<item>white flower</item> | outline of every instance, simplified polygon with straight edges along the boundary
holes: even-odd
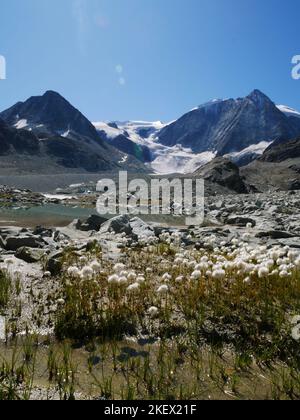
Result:
[[[125,285],[129,282],[128,281],[127,277],[123,276],[119,277],[119,279],[118,283],[121,285]]]
[[[191,279],[193,280],[197,280],[201,278],[201,271],[194,271],[191,275]]]
[[[296,325],[300,323],[300,317],[299,315],[295,315],[297,316],[292,317],[290,321],[292,325]]]
[[[113,275],[111,275],[108,279],[108,283],[111,284],[119,284],[119,276],[115,274]]]
[[[92,270],[96,273],[99,273],[101,270],[101,266],[99,262],[97,261],[93,261],[90,266]]]
[[[212,276],[215,279],[221,279],[225,278],[226,274],[226,272],[222,269],[217,269],[213,271]]]
[[[125,265],[121,263],[117,263],[113,268],[114,272],[119,273],[120,273],[125,269]]]
[[[127,288],[127,290],[129,293],[133,293],[139,291],[140,287],[140,284],[139,283],[135,283],[131,285]]]
[[[296,325],[292,330],[292,337],[295,341],[299,341],[300,339],[300,324],[298,325]]]
[[[263,278],[268,276],[269,274],[269,269],[266,267],[260,267],[258,271],[258,274],[259,278]]]
[[[164,294],[168,292],[169,291],[169,287],[166,285],[162,285],[157,289],[157,293],[160,294]]]
[[[162,277],[162,280],[166,282],[170,281],[172,278],[172,277],[169,273],[165,273]]]
[[[47,278],[51,277],[51,272],[50,271],[46,271],[44,274],[44,277]]]
[[[76,278],[80,277],[80,271],[77,267],[73,266],[72,266],[68,268],[67,273],[70,277]]]
[[[137,283],[139,283],[140,284],[145,282],[146,281],[144,276],[140,275],[137,277],[137,281],[136,279]]]
[[[137,276],[134,272],[130,272],[127,276],[128,280],[131,281],[135,281],[135,280]]]
[[[148,311],[148,314],[153,318],[157,316],[159,312],[159,309],[158,308],[153,306],[154,307],[150,307]]]
[[[57,305],[62,306],[65,304],[65,300],[63,299],[58,299],[57,301]]]
[[[183,276],[179,276],[175,279],[176,283],[180,283],[183,282],[184,278]]]
[[[85,266],[81,271],[81,278],[86,279],[91,279],[93,277],[94,273],[91,267],[87,266]]]
[[[247,223],[246,227],[248,228],[246,229],[252,229],[253,227],[252,223]]]
[[[289,277],[289,273],[286,271],[281,271],[279,274],[280,278],[284,278]]]

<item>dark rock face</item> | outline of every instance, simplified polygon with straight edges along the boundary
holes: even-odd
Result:
[[[99,231],[99,230],[104,223],[108,220],[98,215],[91,215],[88,219],[84,221],[78,220],[74,220],[70,226],[74,228],[81,231],[87,231],[85,232],[92,231]]]
[[[45,244],[43,240],[39,236],[28,234],[21,234],[17,236],[8,236],[5,241],[5,248],[10,251],[15,251],[20,248],[24,247],[33,248],[42,248]]]
[[[221,156],[233,152],[238,152],[252,145],[257,144],[263,141],[273,141],[279,138],[290,139],[300,134],[300,128],[298,122],[296,123],[281,112],[269,98],[259,91],[255,90],[248,96],[244,98],[235,100],[231,99],[223,101],[215,101],[200,107],[186,114],[178,120],[161,130],[158,136],[161,143],[167,146],[173,146],[179,144],[185,147],[190,148],[195,152],[199,153],[207,151],[215,151]]]
[[[118,234],[122,233],[126,233],[126,235],[130,235],[132,232],[132,228],[130,224],[130,217],[127,215],[121,215],[123,216],[118,216],[111,219],[106,222],[101,226],[100,233],[114,233]]]
[[[93,139],[97,142],[101,143],[101,140],[92,124],[76,109],[58,93],[52,91],[48,91],[43,96],[31,97],[27,101],[18,103],[0,114],[1,117],[10,125],[14,125],[20,120],[26,120],[28,124],[36,126],[41,125],[44,132],[48,131],[53,135],[61,135],[66,132],[73,132],[81,136]]]
[[[265,151],[263,155],[259,160],[266,162],[281,162],[288,159],[300,158],[300,136],[299,138],[284,143],[282,142],[276,142],[273,144]]]
[[[0,114],[0,155],[10,155],[15,167],[14,171],[18,170],[22,163],[21,155],[25,154],[29,155],[23,171],[44,173],[53,171],[58,171],[60,167],[63,171],[82,169],[88,172],[99,172],[123,168],[138,171],[145,171],[144,166],[137,160],[133,156],[125,161],[124,154],[103,140],[90,121],[59,94],[49,90],[43,96],[31,97],[25,102],[20,102]],[[21,122],[25,129],[17,130]],[[36,155],[40,157],[40,161],[36,160]],[[18,160],[14,159],[18,155]]]
[[[15,254],[15,257],[24,261],[28,263],[35,263],[41,261],[41,260],[46,254],[47,253],[43,250],[39,249],[34,249],[27,247],[22,247],[17,250]]]
[[[139,160],[143,162],[150,162],[151,160],[151,153],[148,147],[139,145],[135,143],[123,135],[119,135],[110,141],[110,145],[111,144],[117,149],[125,153],[133,156]]]
[[[240,194],[246,193],[248,192],[248,188],[240,174],[239,168],[233,163],[229,159],[221,158],[215,158],[215,159],[201,168],[195,172],[195,176],[204,178],[204,180],[215,183],[227,188]]]
[[[32,133],[28,131],[22,130],[17,130],[10,127],[0,118],[0,155],[6,155],[10,153],[21,153],[31,154],[35,155],[39,153],[39,141],[37,137]]]

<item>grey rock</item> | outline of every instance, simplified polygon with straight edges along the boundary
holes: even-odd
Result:
[[[261,232],[257,233],[256,236],[258,238],[268,238],[277,239],[292,238],[295,236],[287,232],[283,231],[271,230],[273,231],[269,231]]]
[[[254,228],[256,225],[256,221],[250,218],[238,216],[231,216],[226,219],[225,222],[226,223],[230,225],[240,226],[241,227],[246,227],[250,222]]]
[[[113,232],[117,234],[126,233],[126,235],[131,235],[132,233],[132,228],[130,224],[130,217],[127,215],[122,215],[113,218],[109,220],[102,225],[100,229],[100,234],[110,233],[114,233]]]
[[[46,270],[50,272],[53,276],[57,275],[61,272],[62,268],[62,263],[61,259],[63,255],[63,253],[62,251],[58,251],[58,252],[51,253],[48,258],[46,265]]]
[[[6,239],[5,244],[5,248],[10,251],[15,251],[19,248],[21,247],[38,248],[42,248],[45,244],[41,237],[39,236],[27,234],[27,235],[23,234],[25,235],[13,236],[8,236]]]
[[[132,230],[132,234],[139,238],[147,238],[155,236],[154,231],[154,229],[138,217],[136,217],[130,220],[130,226]]]
[[[15,254],[15,257],[24,261],[28,263],[35,263],[41,261],[41,260],[46,254],[46,250],[36,249],[26,247],[22,247],[17,250]]]

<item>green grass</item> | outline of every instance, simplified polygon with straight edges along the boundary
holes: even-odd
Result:
[[[11,294],[12,287],[11,280],[6,271],[0,270],[0,315],[4,313],[2,312],[7,308]]]
[[[20,369],[22,390],[27,389],[26,397],[42,378],[44,386],[55,389],[60,399],[75,399],[79,390],[87,397],[136,400],[141,399],[175,400],[222,399],[255,399],[296,400],[300,398],[300,342],[293,339],[291,317],[300,314],[300,272],[295,266],[290,276],[282,277],[276,272],[262,278],[254,271],[249,275],[250,281],[245,281],[245,274],[236,266],[226,269],[226,276],[218,280],[204,273],[196,280],[191,279],[192,268],[185,264],[175,264],[177,248],[164,243],[153,246],[125,250],[123,271],[145,277],[137,290],[128,292],[127,287],[135,280],[120,284],[109,284],[108,279],[116,269],[113,263],[102,258],[101,249],[92,243],[82,259],[82,253],[71,249],[66,250],[62,259],[63,273],[54,280],[60,286],[46,300],[51,305],[57,301],[57,309],[52,316],[56,338],[56,343],[40,345],[29,335],[18,346],[22,356],[13,363],[13,380],[20,381],[16,372]],[[73,278],[67,271],[71,265],[80,269],[96,260],[100,263],[101,269],[89,278]],[[202,251],[188,250],[189,258],[199,263],[204,255],[214,264],[225,256],[229,262],[234,258],[227,254]],[[7,366],[2,373],[4,383],[12,379]],[[159,294],[157,290],[165,282],[168,287],[168,294]],[[19,384],[11,391],[5,395],[13,399],[14,389],[19,390]],[[158,312],[153,317],[148,311],[155,306]],[[275,261],[270,273],[277,267]],[[169,272],[170,278],[162,277]]]

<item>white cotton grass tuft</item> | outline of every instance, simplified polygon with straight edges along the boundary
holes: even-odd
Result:
[[[169,273],[165,273],[162,277],[162,281],[167,282],[171,280],[172,278],[172,277]]]
[[[191,279],[194,280],[199,280],[201,277],[201,271],[196,271],[198,270],[194,271],[191,275]]]
[[[219,269],[215,269],[212,273],[213,280],[214,279],[224,279],[226,277],[226,273],[223,269],[217,268]]]
[[[81,274],[80,270],[76,266],[72,266],[68,268],[67,272],[68,276],[72,277],[73,278],[79,278]]]
[[[162,295],[168,293],[169,289],[170,288],[166,285],[162,285],[157,289],[157,293],[160,295]]]
[[[113,267],[113,271],[116,273],[121,273],[126,268],[124,264],[120,263],[118,263]]]
[[[267,277],[270,273],[269,268],[265,267],[260,267],[258,271],[258,276],[259,278],[263,278]]]
[[[138,292],[140,289],[140,284],[138,283],[133,283],[132,285],[128,286],[127,291],[127,292],[132,293]]]
[[[101,270],[101,265],[98,261],[94,260],[96,261],[92,261],[92,263],[90,265],[91,269],[96,273],[99,273]]]
[[[148,314],[149,314],[151,318],[155,318],[158,314],[159,313],[159,309],[157,307],[153,306],[148,309]]]
[[[291,320],[291,324],[294,326],[292,330],[292,337],[295,341],[299,341],[300,339],[300,316],[294,316]]]
[[[85,266],[81,271],[81,278],[83,279],[87,279],[87,280],[92,278],[94,274],[94,272],[90,266]]]
[[[108,281],[108,283],[112,285],[116,285],[119,284],[119,276],[116,274],[109,276]]]

